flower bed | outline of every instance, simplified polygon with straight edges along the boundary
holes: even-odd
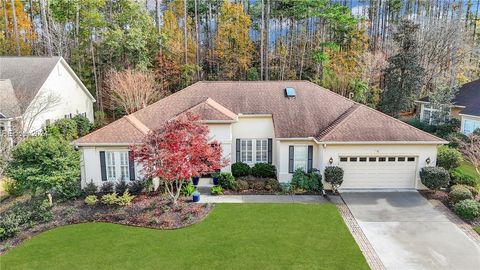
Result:
[[[192,225],[204,219],[213,208],[213,204],[203,204],[191,203],[190,198],[183,197],[179,199],[176,205],[172,205],[168,196],[158,194],[146,195],[142,194],[134,198],[131,204],[124,207],[98,203],[94,205],[86,205],[83,198],[56,204],[51,210],[53,216],[49,221],[32,226],[26,225],[21,227],[20,233],[13,237],[0,242],[0,254],[39,233],[60,226],[88,222],[106,222],[126,225],[159,229],[176,229]]]

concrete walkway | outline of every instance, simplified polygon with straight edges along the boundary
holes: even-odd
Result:
[[[340,196],[332,196],[310,195],[227,195],[215,196],[202,194],[201,196],[200,203],[336,203],[341,201]]]

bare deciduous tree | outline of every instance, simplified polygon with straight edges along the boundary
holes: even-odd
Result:
[[[465,159],[472,164],[475,168],[477,173],[480,175],[480,135],[476,132],[475,132],[470,135],[466,141],[462,140],[457,140],[459,147],[458,146],[459,151],[463,154]]]
[[[1,136],[0,134],[0,181],[4,176],[5,170],[11,157],[11,153],[12,147],[11,139],[7,136]]]
[[[111,105],[120,107],[128,114],[132,113],[147,106],[156,101],[164,95],[156,89],[156,85],[153,73],[144,71],[137,71],[129,69],[122,71],[110,71],[107,76],[107,85],[109,90],[106,97],[111,101]]]

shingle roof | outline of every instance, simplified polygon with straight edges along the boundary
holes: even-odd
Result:
[[[10,118],[19,116],[21,113],[19,104],[10,80],[6,80],[0,79],[0,114],[4,116],[0,118]]]
[[[225,112],[219,113],[218,109],[206,103],[207,100],[213,101],[234,114],[269,114],[273,116],[275,138],[304,138],[311,137],[329,141],[338,139],[344,141],[403,141],[407,140],[443,142],[439,138],[419,130],[374,110],[354,102],[308,81],[273,81],[235,82],[231,81],[219,82],[202,81],[194,84],[143,109],[132,114],[147,127],[152,130],[158,129],[167,121],[189,110],[195,111],[208,119],[221,120],[227,120]],[[123,118],[75,141],[76,144],[103,144],[123,142],[134,143],[138,142],[142,139],[130,130],[135,129],[132,125],[123,125],[127,121]],[[296,98],[286,98],[283,91],[287,87],[296,88]],[[340,137],[340,132],[348,132]],[[377,128],[374,130],[368,128]]]
[[[476,116],[480,116],[480,80],[476,80],[465,84],[460,87],[458,92],[453,102],[456,105],[466,107],[460,112],[463,114],[473,115]],[[419,101],[429,102],[429,97],[424,97]]]
[[[33,99],[57,63],[60,61],[61,57],[56,56],[54,57],[0,57],[0,79],[11,79],[12,85],[16,92],[21,91],[25,91],[25,96],[27,96],[31,99]],[[32,100],[25,101],[28,105]]]

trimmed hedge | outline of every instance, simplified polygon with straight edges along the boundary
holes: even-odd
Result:
[[[251,171],[251,169],[249,165],[245,163],[241,162],[237,162],[231,165],[231,167],[232,175],[235,177],[239,177],[246,176],[250,175]]]
[[[320,191],[323,189],[323,185],[321,181],[322,178],[321,175],[315,172],[307,173],[305,172],[301,169],[296,169],[292,177],[291,183],[291,187],[295,190],[302,189],[300,190],[311,191]]]
[[[342,168],[337,166],[328,166],[330,167],[326,167],[324,172],[325,180],[326,182],[331,184],[334,192],[337,191],[343,182],[343,180],[344,172]]]
[[[456,214],[462,218],[466,220],[471,220],[476,218],[480,216],[480,203],[470,199],[465,200],[461,201],[454,205],[453,209]]]
[[[275,165],[267,163],[256,163],[251,169],[251,174],[254,176],[264,178],[276,178],[276,169]]]
[[[470,190],[464,186],[456,185],[451,187],[451,190],[448,195],[450,201],[455,204],[455,203],[459,203],[457,202],[468,199],[473,199],[473,196]]]
[[[430,189],[434,190],[438,190],[447,186],[449,186],[448,185],[450,181],[450,177],[449,172],[445,169],[441,167],[423,167],[420,172],[421,183]]]

